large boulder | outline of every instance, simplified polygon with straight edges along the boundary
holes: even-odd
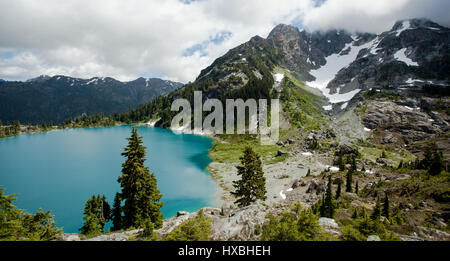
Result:
[[[342,234],[339,229],[339,226],[334,219],[324,217],[320,217],[318,221],[319,225],[326,231],[334,235],[338,236]]]
[[[177,213],[177,217],[184,215],[188,215],[190,213],[186,211],[178,211]]]
[[[342,144],[344,145],[341,145],[339,150],[338,153],[340,155],[347,155],[352,154],[356,155],[358,154],[358,150],[348,145]]]
[[[369,237],[368,235],[367,241],[381,241],[380,237],[376,235],[370,235]]]
[[[311,182],[306,192],[307,193],[311,193],[319,186],[319,182],[318,184],[317,180],[313,179],[312,181],[311,179]]]

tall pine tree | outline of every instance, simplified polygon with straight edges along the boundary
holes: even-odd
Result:
[[[146,153],[146,147],[142,145],[142,137],[138,136],[137,129],[133,128],[131,137],[126,139],[129,141],[128,146],[124,148],[122,155],[126,157],[126,161],[122,165],[122,175],[117,179],[122,188],[119,199],[124,201],[124,206],[121,208],[124,214],[122,220],[122,228],[128,228],[132,227],[139,228],[148,226],[149,221],[153,223],[155,229],[162,227],[163,216],[161,212],[162,202],[160,202],[162,196],[157,187],[157,181],[155,177],[144,164]]]
[[[339,177],[338,181],[338,185],[335,198],[338,199],[339,199],[341,195],[342,185],[342,181]]]
[[[321,209],[321,216],[323,217],[334,218],[335,210],[333,199],[332,190],[332,181],[331,174],[328,178],[328,184],[325,198],[322,204]]]
[[[85,221],[83,225],[80,229],[81,233],[87,235],[93,235],[103,233],[105,224],[109,221],[110,216],[109,211],[110,213],[110,207],[106,200],[105,196],[97,195],[92,195],[91,199],[87,200],[84,211],[84,216],[83,218]]]
[[[111,213],[112,217],[113,226],[111,229],[112,231],[116,231],[122,229],[122,215],[121,202],[119,193],[116,193],[114,200],[113,208]]]
[[[380,198],[381,197],[377,196],[376,206],[375,207],[373,213],[372,211],[371,219],[374,220],[379,220],[381,217],[381,211],[382,213],[381,204]]]
[[[346,177],[346,192],[351,192],[349,193],[353,192],[352,183],[353,181],[352,177],[353,173],[353,169],[349,169],[347,172]]]
[[[241,161],[241,165],[237,167],[238,171],[238,175],[241,176],[241,179],[237,181],[233,181],[233,185],[237,190],[231,193],[238,198],[235,202],[238,206],[243,207],[247,206],[259,199],[264,200],[266,199],[266,191],[265,184],[266,180],[262,168],[262,163],[259,155],[253,151],[251,147],[246,147],[244,151],[244,155],[240,159]]]
[[[386,192],[383,206],[383,215],[388,219],[390,219],[390,213],[389,198],[387,193]]]

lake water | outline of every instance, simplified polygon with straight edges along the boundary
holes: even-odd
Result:
[[[52,211],[58,226],[68,233],[77,233],[83,222],[82,216],[85,202],[94,194],[104,194],[112,207],[115,193],[120,191],[120,186],[116,179],[121,175],[121,165],[125,158],[121,154],[131,134],[131,126],[60,130],[37,134],[17,136],[0,140],[0,185],[4,186],[7,194],[19,194],[15,206],[34,213],[40,209]],[[169,130],[142,126],[137,128],[139,135],[143,137],[144,144],[147,148],[147,159],[145,163],[156,176],[164,205],[162,210],[164,218],[173,217],[178,210],[195,211],[205,206],[213,206],[216,186],[205,168],[211,161],[207,153],[212,146],[212,139],[188,134],[176,134]]]

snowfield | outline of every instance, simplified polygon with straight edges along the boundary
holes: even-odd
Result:
[[[342,50],[350,49],[349,53],[344,55],[337,54],[333,54],[327,57],[326,58],[326,64],[318,69],[310,72],[316,79],[313,81],[306,83],[310,86],[319,89],[330,101],[330,103],[335,103],[346,102],[350,100],[361,90],[357,89],[347,93],[342,94],[338,91],[334,94],[330,94],[330,90],[326,88],[329,82],[334,79],[336,75],[341,69],[345,68],[355,61],[360,50],[367,49],[376,52],[375,48],[379,41],[378,37],[368,43],[358,46],[354,46],[355,41],[359,40],[357,36],[352,36],[354,41],[345,45],[345,46]]]
[[[419,66],[417,62],[412,61],[411,59],[407,57],[405,53],[407,49],[406,48],[402,48],[394,54],[394,58],[399,61],[406,63],[409,66]]]
[[[406,30],[410,29],[411,25],[410,27],[410,21],[403,21],[402,26],[401,28],[396,31],[396,37],[399,37],[402,32]]]

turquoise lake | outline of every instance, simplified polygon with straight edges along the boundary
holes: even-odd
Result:
[[[83,222],[83,210],[85,202],[94,194],[104,194],[112,207],[115,193],[121,191],[117,179],[121,174],[121,165],[125,158],[121,154],[131,133],[131,126],[59,130],[45,133],[17,136],[0,140],[0,185],[4,187],[6,194],[18,194],[14,205],[34,214],[39,208],[52,211],[58,226],[63,228],[65,233],[77,233]],[[205,206],[214,205],[216,186],[206,169],[211,160],[207,154],[212,145],[212,139],[205,137],[188,134],[176,134],[169,130],[143,126],[139,126],[138,132],[147,147],[147,159],[145,163],[156,176],[164,205],[162,211],[165,218],[174,217],[179,210],[195,211]]]

